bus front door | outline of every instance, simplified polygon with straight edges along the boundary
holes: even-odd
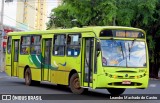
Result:
[[[12,63],[11,72],[11,76],[18,76],[18,63],[19,59],[18,61],[19,49],[19,40],[15,40],[17,39],[13,40],[12,53]]]
[[[83,41],[83,53],[84,55],[82,56],[84,63],[83,61],[82,66],[84,69],[82,70],[83,80],[82,80],[84,84],[82,85],[85,87],[92,87],[93,85],[93,73],[94,65],[93,67],[94,63],[93,64],[94,60],[94,38],[92,37],[90,38],[84,38]]]
[[[44,58],[43,59],[42,74],[42,80],[46,81],[50,81],[50,72],[51,58],[51,47],[52,39],[43,39],[43,52],[42,53]]]

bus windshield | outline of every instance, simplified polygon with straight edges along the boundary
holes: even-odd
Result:
[[[128,40],[101,40],[102,59],[103,66],[112,66],[129,67],[146,67],[146,50],[145,43],[144,41]]]

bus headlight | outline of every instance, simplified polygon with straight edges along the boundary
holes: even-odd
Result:
[[[118,76],[114,75],[114,79],[118,78],[116,77]]]
[[[135,76],[135,79],[138,79],[139,77],[140,76]]]

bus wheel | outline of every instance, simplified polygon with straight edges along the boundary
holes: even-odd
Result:
[[[70,79],[70,87],[71,91],[75,94],[82,94],[84,92],[84,88],[80,87],[80,83],[79,78],[77,73],[76,73],[72,75]]]
[[[125,90],[125,88],[107,88],[108,92],[112,95],[121,95]]]
[[[27,68],[25,72],[25,84],[29,86],[33,84],[32,83],[31,72],[30,68]]]

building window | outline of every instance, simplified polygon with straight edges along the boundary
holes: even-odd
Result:
[[[21,39],[21,47],[20,54],[29,54],[30,52],[30,51],[31,37],[29,36],[22,36]]]
[[[11,37],[8,37],[7,44],[7,53],[10,54],[11,54],[11,44],[12,40]]]
[[[53,51],[53,55],[55,55],[64,56],[65,54],[65,50],[66,40],[66,36],[64,34],[60,34],[58,35],[54,35],[54,39],[53,44],[54,45],[53,49],[54,47]]]
[[[41,36],[37,35],[39,36],[31,36],[31,54],[34,54],[39,55],[41,52]]]
[[[67,36],[67,56],[78,56],[80,53],[80,46],[81,42],[80,44],[81,38],[80,34],[71,34]]]

